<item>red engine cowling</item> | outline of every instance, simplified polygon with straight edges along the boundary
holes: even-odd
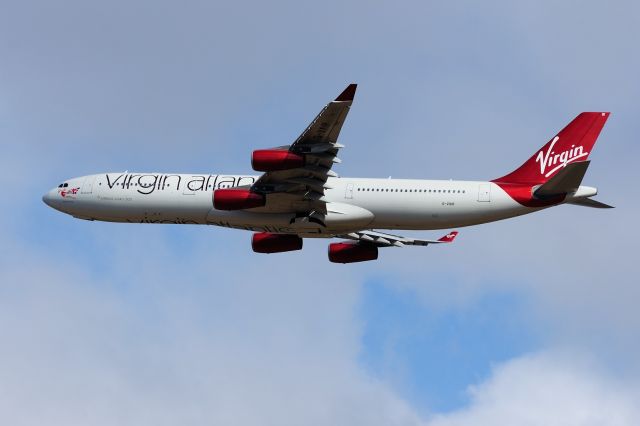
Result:
[[[305,162],[304,156],[281,149],[269,149],[267,150],[257,150],[253,151],[251,159],[252,168],[257,171],[269,172],[270,171],[286,170],[304,166]]]
[[[264,206],[266,203],[266,199],[264,195],[245,189],[229,188],[231,189],[218,189],[213,192],[213,204],[215,209],[220,210],[239,210],[260,207]]]
[[[252,237],[252,248],[254,252],[261,253],[273,253],[293,251],[302,249],[303,243],[303,239],[296,235],[284,234],[275,234],[264,232],[260,233],[254,233]]]
[[[338,263],[350,263],[374,260],[378,258],[378,249],[375,245],[363,243],[358,243],[344,242],[342,243],[333,243],[329,245],[328,257],[331,262]]]

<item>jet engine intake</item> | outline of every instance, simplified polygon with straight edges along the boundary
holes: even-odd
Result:
[[[299,250],[302,249],[303,243],[303,239],[297,235],[289,234],[276,234],[265,232],[254,233],[252,237],[252,248],[254,252],[261,253],[275,253]]]
[[[374,260],[378,258],[378,247],[372,244],[359,242],[343,242],[339,243],[332,243],[329,245],[328,254],[329,260],[334,263],[350,263]]]
[[[261,207],[266,204],[266,200],[265,195],[253,192],[248,189],[233,188],[225,189],[216,189],[213,194],[213,205],[216,210],[240,210]]]
[[[256,171],[266,172],[292,169],[304,166],[305,162],[305,156],[282,149],[268,149],[264,150],[256,150],[252,152],[251,160],[252,168]]]

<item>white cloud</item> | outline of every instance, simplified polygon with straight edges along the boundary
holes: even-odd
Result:
[[[138,247],[121,247],[116,255],[118,268],[101,271],[105,276],[94,276],[81,257],[61,254],[55,256],[4,238],[1,242],[14,249],[0,260],[0,342],[0,421],[4,424],[26,425],[123,424],[140,425],[186,424],[283,425],[292,424],[384,424],[413,425],[421,423],[413,409],[380,382],[366,375],[358,364],[360,325],[354,314],[360,287],[351,279],[329,272],[320,276],[302,273],[312,262],[285,270],[270,269],[270,257],[256,258],[251,267],[229,267],[226,259],[196,255],[194,262],[173,262],[166,247],[150,238],[145,242],[153,245],[154,257],[142,254]],[[277,274],[281,279],[265,279],[265,274]]]
[[[491,377],[485,382],[469,389],[472,399],[469,407],[452,413],[436,416],[429,422],[429,426],[502,425],[551,426],[586,426],[590,425],[629,426],[640,424],[640,388],[637,383],[629,384],[611,378],[578,355],[554,352],[546,352],[516,359],[495,368]]]

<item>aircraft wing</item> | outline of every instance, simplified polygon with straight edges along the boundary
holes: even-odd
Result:
[[[394,246],[401,247],[407,245],[425,246],[431,244],[452,243],[458,234],[458,231],[453,231],[437,240],[431,240],[417,239],[393,235],[370,230],[371,231],[361,231],[337,236],[335,237],[353,240],[361,242],[370,243],[375,245],[384,247],[389,246]]]
[[[260,210],[271,212],[296,212],[302,215],[315,213],[326,214],[326,208],[324,198],[324,190],[328,189],[327,182],[328,177],[338,175],[331,170],[333,164],[341,162],[337,157],[338,150],[344,146],[337,143],[338,136],[354,99],[357,84],[350,84],[337,98],[325,106],[316,117],[295,141],[290,145],[276,148],[276,150],[288,151],[294,158],[305,158],[300,167],[265,172],[252,186],[250,190],[265,194],[269,199],[269,207]],[[272,151],[266,150],[268,154]]]

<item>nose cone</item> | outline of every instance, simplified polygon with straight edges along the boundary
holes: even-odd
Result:
[[[42,200],[45,204],[54,209],[59,211],[63,211],[62,208],[62,202],[60,198],[61,197],[56,188],[46,193],[42,196]]]
[[[53,205],[53,196],[52,191],[49,191],[42,196],[42,201],[46,204],[51,207],[55,207]]]

